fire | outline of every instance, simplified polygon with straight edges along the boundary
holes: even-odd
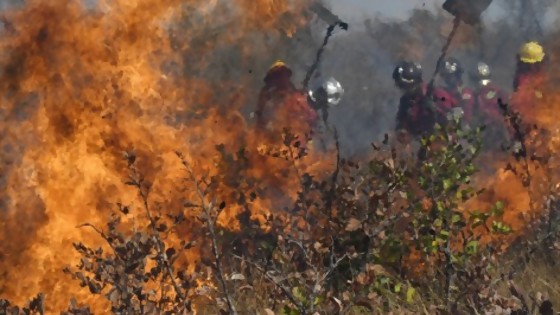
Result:
[[[132,152],[138,156],[139,169],[151,184],[150,202],[181,210],[181,200],[195,196],[180,190],[185,173],[174,151],[185,152],[199,174],[214,171],[215,144],[226,143],[233,147],[252,140],[246,136],[246,123],[235,109],[246,100],[239,97],[225,115],[215,103],[211,83],[192,77],[182,76],[165,69],[166,64],[182,65],[181,55],[200,47],[173,46],[172,38],[194,36],[200,29],[174,29],[182,14],[199,14],[202,18],[200,28],[229,19],[237,25],[204,44],[204,50],[209,53],[218,42],[234,42],[249,31],[292,32],[295,23],[303,22],[299,13],[305,3],[268,0],[251,1],[239,0],[232,4],[244,14],[225,13],[226,3],[222,1],[153,1],[101,1],[93,10],[85,8],[80,1],[64,0],[54,2],[30,1],[23,9],[7,13],[5,17],[6,25],[1,42],[3,54],[0,61],[5,72],[1,83],[3,119],[0,128],[6,153],[3,158],[12,165],[2,170],[8,184],[2,192],[7,201],[2,212],[1,237],[3,244],[0,248],[2,277],[0,295],[21,304],[35,293],[47,292],[48,313],[62,310],[67,306],[70,292],[81,302],[88,303],[101,312],[106,306],[92,300],[87,290],[76,290],[76,283],[61,271],[65,265],[78,261],[71,242],[81,240],[103,241],[93,231],[75,226],[87,222],[101,227],[117,202],[127,205],[139,205],[137,191],[123,183],[128,170],[122,152]],[[207,111],[203,119],[190,121],[188,126],[168,123],[177,113]],[[191,252],[189,259],[196,260],[197,252]]]
[[[307,1],[253,0],[220,1],[136,0],[100,1],[95,9],[87,9],[77,0],[45,1],[33,0],[22,9],[6,13],[0,64],[4,72],[0,87],[2,93],[0,130],[2,137],[2,173],[6,182],[1,191],[3,202],[0,214],[0,295],[20,304],[39,291],[47,293],[47,312],[54,313],[67,307],[70,291],[80,302],[90,304],[96,312],[103,313],[107,306],[92,297],[88,290],[80,290],[72,279],[62,273],[63,267],[79,258],[72,248],[72,241],[103,242],[93,230],[76,227],[86,222],[101,227],[117,203],[136,206],[132,212],[141,213],[137,191],[123,182],[129,169],[122,153],[136,154],[139,169],[151,185],[150,203],[162,209],[182,210],[184,201],[196,201],[197,191],[184,189],[185,169],[174,152],[183,152],[196,177],[220,175],[217,145],[224,144],[227,149],[250,148],[251,167],[247,175],[272,186],[285,188],[271,200],[256,200],[254,217],[263,220],[268,213],[291,203],[297,194],[298,176],[279,176],[298,167],[318,174],[331,169],[334,162],[313,150],[308,160],[294,164],[259,156],[256,151],[261,143],[239,110],[248,100],[247,91],[234,82],[209,82],[201,75],[181,74],[187,63],[183,57],[195,57],[200,64],[208,64],[204,56],[213,52],[216,46],[234,43],[250,33],[259,33],[292,35],[295,28],[306,21],[303,12]],[[527,210],[527,199],[516,182],[503,173],[495,179],[495,198],[511,197],[508,206]],[[238,228],[234,215],[243,209],[228,206],[218,222],[233,229]],[[236,197],[234,189],[217,192],[227,202]],[[200,253],[194,250],[187,253],[186,261],[197,261]],[[205,41],[194,43],[207,29],[213,32]],[[179,23],[192,16],[191,27],[181,28]],[[176,121],[179,115],[189,116],[188,121]],[[189,238],[189,231],[184,231],[184,237]]]
[[[545,75],[536,79],[531,86],[520,92],[526,94],[514,94],[509,101],[510,105],[520,111],[525,125],[529,127],[536,125],[537,129],[532,129],[525,135],[525,143],[528,152],[527,158],[516,161],[509,155],[491,153],[487,156],[482,157],[483,161],[494,164],[499,168],[495,174],[481,174],[478,185],[488,189],[484,194],[466,205],[472,209],[482,209],[487,208],[497,201],[502,201],[505,205],[504,220],[513,227],[515,232],[513,237],[529,232],[526,228],[531,222],[543,215],[546,209],[547,199],[551,194],[557,194],[560,181],[558,174],[558,160],[554,155],[560,148],[560,125],[555,117],[560,105],[560,96],[555,87],[556,82],[552,76]],[[508,163],[513,166],[515,172],[506,167]],[[536,97],[530,98],[525,96],[534,93]],[[554,53],[554,48],[549,51]],[[508,247],[505,243],[503,247]]]

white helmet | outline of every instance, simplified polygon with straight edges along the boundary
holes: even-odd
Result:
[[[340,82],[335,79],[331,77],[327,79],[319,79],[313,82],[308,92],[309,97],[313,102],[317,102],[318,96],[322,93],[326,93],[327,102],[329,106],[336,106],[341,101],[344,91]]]

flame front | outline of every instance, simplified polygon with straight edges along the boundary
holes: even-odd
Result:
[[[152,202],[174,203],[185,198],[178,189],[183,174],[179,169],[181,165],[174,153],[177,149],[186,153],[198,170],[213,169],[212,158],[216,153],[214,146],[220,143],[239,145],[239,138],[246,142],[244,120],[234,107],[245,100],[238,100],[224,115],[213,102],[213,91],[208,83],[189,75],[184,76],[165,70],[165,65],[182,66],[181,56],[192,49],[185,44],[176,50],[169,39],[176,37],[188,38],[200,29],[173,29],[176,22],[194,12],[201,16],[200,27],[222,22],[225,16],[237,25],[207,42],[198,54],[211,51],[217,42],[234,42],[250,31],[291,31],[292,27],[285,18],[286,13],[299,11],[305,3],[270,0],[224,2],[190,0],[100,1],[94,10],[85,8],[79,1],[62,0],[58,1],[31,1],[22,9],[6,13],[1,62],[4,73],[0,88],[3,97],[1,125],[5,181],[1,226],[0,294],[17,303],[24,303],[33,293],[47,292],[48,312],[60,311],[67,305],[70,291],[81,301],[95,305],[86,291],[75,291],[76,283],[61,273],[62,267],[78,258],[72,249],[72,241],[100,238],[86,229],[76,229],[77,225],[87,222],[101,226],[116,202],[132,205],[137,199],[137,192],[122,183],[128,167],[122,157],[124,151],[136,151],[143,174],[152,184]],[[203,119],[189,122],[188,127],[165,123],[178,112],[193,111],[195,103],[209,112]],[[226,7],[245,10],[243,15],[227,12]],[[283,25],[276,25],[281,16]]]

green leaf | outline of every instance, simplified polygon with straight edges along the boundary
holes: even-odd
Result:
[[[466,250],[469,255],[472,255],[476,253],[478,249],[478,241],[474,240],[468,242],[466,246]]]
[[[306,303],[307,300],[302,291],[299,287],[296,287],[292,288],[292,293],[295,298],[300,302],[302,303]]]
[[[323,298],[321,297],[316,297],[314,301],[314,305],[316,306],[320,304],[322,301],[323,303]]]
[[[394,292],[397,293],[399,293],[401,290],[401,284],[399,283],[397,283],[394,288]]]
[[[407,303],[413,303],[415,293],[415,289],[413,287],[409,286],[407,289],[406,295],[406,299]]]
[[[284,306],[281,311],[280,314],[283,315],[300,315],[299,311],[296,309],[292,308],[288,306]]]
[[[457,263],[459,260],[457,256],[452,254],[451,257],[451,263]]]
[[[462,218],[461,215],[455,214],[452,217],[452,223],[454,224],[461,221]]]
[[[500,201],[498,201],[492,209],[492,215],[497,217],[501,217],[504,213],[504,203]]]
[[[497,210],[503,210],[504,208],[504,203],[501,201],[497,201],[499,202],[496,202],[495,206]]]
[[[501,222],[495,221],[493,221],[492,224],[492,228],[493,232],[504,234],[507,234],[511,232],[511,227]]]
[[[446,190],[451,189],[449,188],[453,185],[452,184],[451,180],[447,179],[446,179],[444,180],[443,181],[443,186],[444,190]]]
[[[484,221],[480,220],[479,218],[475,218],[472,222],[471,224],[471,228],[473,228],[473,229],[480,226],[484,224]]]

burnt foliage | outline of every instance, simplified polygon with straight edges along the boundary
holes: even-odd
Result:
[[[126,155],[130,172],[126,183],[138,191],[138,207],[118,204],[103,229],[88,223],[79,227],[93,229],[104,242],[96,248],[80,242],[73,247],[81,257],[77,264],[64,270],[78,284],[105,301],[113,314],[192,314],[196,312],[230,314],[324,314],[397,313],[464,314],[480,313],[503,314],[553,314],[553,299],[541,292],[527,292],[518,282],[517,273],[522,273],[539,250],[546,253],[545,264],[554,265],[557,255],[556,186],[545,187],[544,200],[532,200],[532,206],[548,209],[541,218],[531,218],[536,231],[514,243],[515,257],[499,248],[513,230],[502,219],[506,205],[498,200],[486,209],[469,209],[468,202],[482,193],[473,184],[478,172],[477,159],[482,149],[484,129],[465,126],[460,115],[449,115],[446,125],[436,127],[434,133],[421,138],[415,150],[407,149],[387,135],[378,143],[373,143],[370,160],[357,162],[340,157],[337,130],[332,128],[333,168],[320,172],[309,172],[305,165],[310,142],[285,130],[281,141],[256,155],[245,148],[232,153],[224,146],[217,146],[218,170],[214,175],[198,174],[190,159],[177,151],[177,160],[183,165],[185,191],[191,192],[182,209],[166,209],[167,216],[150,201],[151,185],[143,179],[137,164],[141,157]],[[552,172],[554,165],[546,158],[547,150],[527,140],[536,128],[525,128],[522,119],[505,104],[501,104],[506,120],[514,131],[510,148],[513,157],[508,168],[519,175],[530,193],[533,188],[531,180],[538,169]],[[287,192],[272,191],[268,181],[254,177],[252,165],[263,158],[283,166],[277,175],[297,183],[297,193],[279,208],[263,209],[262,203]],[[23,308],[14,307],[7,301],[0,301],[0,309],[6,314],[44,314],[44,297],[40,295]],[[72,300],[65,314],[90,314],[89,309]],[[200,256],[191,267],[186,257],[193,254]],[[191,233],[179,233],[186,223]],[[221,221],[230,216],[229,225]]]

